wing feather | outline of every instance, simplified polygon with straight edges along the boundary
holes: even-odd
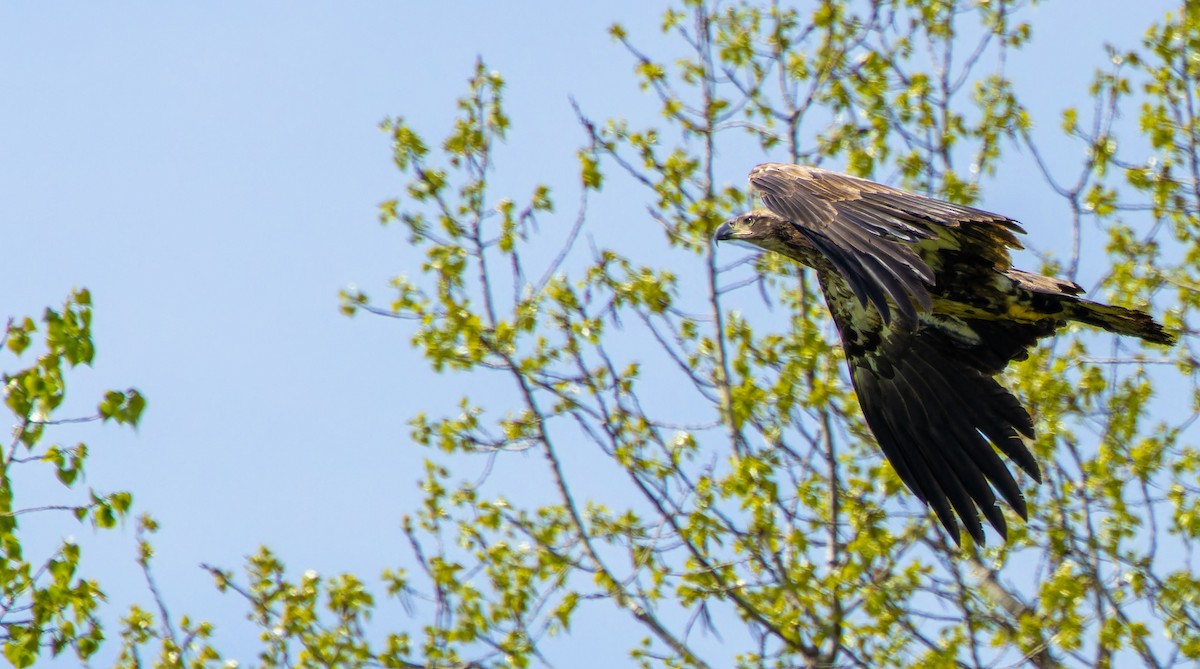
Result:
[[[867,232],[858,227],[848,226],[837,230],[834,239],[842,241],[843,245],[859,249],[869,248],[873,252],[862,255],[863,263],[870,262],[885,270],[901,284],[903,290],[911,299],[898,301],[897,305],[903,308],[904,303],[916,299],[925,311],[932,309],[932,300],[924,284],[933,285],[934,275],[928,266],[909,248],[869,236]]]
[[[851,290],[841,275],[829,270],[818,274],[846,352],[852,380],[866,421],[884,454],[907,486],[932,509],[949,534],[958,541],[959,521],[977,543],[984,543],[980,513],[1004,537],[1008,527],[997,502],[997,494],[1023,517],[1027,517],[1026,503],[1017,482],[1001,457],[1002,452],[1037,479],[1037,465],[1019,435],[1032,436],[1032,421],[1016,399],[993,378],[991,370],[983,369],[960,335],[943,330],[937,319],[923,317],[915,331],[884,323],[875,309],[861,307],[849,299]],[[991,343],[980,337],[973,345],[987,348]]]
[[[978,432],[955,401],[940,401],[944,397],[954,397],[955,388],[945,379],[928,374],[928,363],[918,366],[906,360],[902,365],[902,373],[898,376],[900,391],[909,393],[909,403],[919,405],[931,418],[928,431],[916,433],[933,442],[937,452],[933,455],[949,461],[951,475],[956,476],[971,498],[992,524],[1003,535],[1006,529],[1006,524],[996,504],[996,499],[987,481],[993,477],[1011,481],[1012,477],[988,443]],[[960,514],[968,531],[977,542],[983,543],[982,529],[973,506],[960,507]]]
[[[977,209],[903,191],[877,183],[813,167],[767,163],[756,167],[750,174],[750,184],[759,191],[765,207],[791,221],[837,268],[862,304],[872,303],[886,323],[890,323],[892,304],[900,313],[900,325],[911,332],[917,327],[916,309],[927,312],[933,307],[929,289],[935,285],[935,271],[922,255],[923,243],[959,235],[970,238],[970,247],[987,263],[1007,266],[1008,248],[1021,248],[1013,232],[1022,232],[1020,226],[1008,218]]]
[[[928,353],[919,356],[924,364],[919,369],[907,360],[905,377],[927,385],[919,397],[933,399],[922,403],[936,406],[957,443],[957,448],[947,448],[946,452],[953,454],[965,454],[970,462],[959,460],[962,469],[969,469],[980,474],[972,493],[986,515],[995,506],[995,497],[988,488],[988,481],[1022,518],[1027,518],[1025,500],[1015,480],[989,441],[1001,446],[1001,442],[990,435],[994,433],[1013,435],[1019,448],[1027,453],[1024,445],[1005,422],[997,417],[990,404],[976,392],[979,387],[995,380],[968,372],[952,377],[944,372],[951,368],[944,364],[943,357],[935,354],[936,359],[930,360]],[[1003,521],[1000,515],[1000,525],[989,515],[989,520],[999,530]],[[1007,454],[1009,445],[1006,441],[1002,447]],[[1001,388],[1004,395],[1011,396]]]
[[[804,228],[799,229],[813,244],[837,269],[844,278],[858,300],[864,306],[869,303],[877,305],[882,304],[886,306],[886,297],[878,283],[871,280],[863,267],[861,257],[842,246],[838,245],[823,235]]]
[[[880,399],[882,404],[905,407],[907,419],[899,426],[893,425],[891,434],[897,441],[892,447],[897,450],[917,451],[920,463],[935,483],[930,496],[941,494],[944,508],[947,504],[954,509],[954,514],[938,513],[939,519],[951,536],[959,536],[955,514],[961,519],[969,534],[978,542],[983,542],[982,528],[973,501],[976,497],[989,497],[990,491],[978,471],[965,462],[956,448],[947,446],[947,442],[953,442],[957,436],[951,431],[946,431],[947,418],[940,405],[921,402],[921,393],[912,387],[912,381],[921,381],[901,372],[891,379],[883,380],[878,386],[886,392]],[[886,411],[885,415],[895,415],[895,411]],[[864,416],[867,411],[864,404]]]
[[[854,367],[852,381],[858,395],[867,423],[888,460],[896,470],[901,479],[921,501],[932,508],[942,523],[953,535],[958,534],[953,510],[941,482],[920,450],[907,447],[913,440],[907,405],[897,397],[891,384],[865,367]]]

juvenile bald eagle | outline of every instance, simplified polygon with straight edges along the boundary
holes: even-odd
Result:
[[[867,424],[900,478],[921,501],[931,507],[953,540],[960,541],[956,513],[976,543],[985,542],[976,506],[1003,538],[1008,532],[992,488],[1025,520],[1028,516],[1022,492],[992,444],[1040,483],[1040,468],[1020,436],[1034,437],[1033,421],[1015,397],[994,379],[1010,361],[1024,359],[1033,344],[1073,320],[1158,344],[1171,344],[1175,339],[1146,313],[1081,299],[1083,289],[1075,283],[1011,268],[1009,250],[1022,248],[1015,235],[1025,231],[1010,218],[818,168],[783,164],[762,164],[752,170],[749,180],[767,206],[724,222],[716,231],[716,240],[740,240],[783,255],[814,269],[841,337],[850,373]]]

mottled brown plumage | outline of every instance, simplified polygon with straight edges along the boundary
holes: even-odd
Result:
[[[1032,344],[1073,320],[1159,344],[1171,344],[1175,338],[1144,312],[1087,301],[1076,283],[1011,268],[1009,250],[1022,248],[1015,234],[1025,231],[1010,218],[814,167],[766,163],[753,169],[749,180],[767,206],[727,221],[716,232],[716,240],[740,240],[785,255],[815,270],[842,341],[863,414],[884,453],[906,485],[934,511],[955,542],[959,541],[958,517],[977,543],[985,541],[977,508],[1003,537],[1007,526],[995,498],[996,492],[1023,518],[1028,517],[1023,494],[996,448],[1040,483],[1039,466],[1021,439],[1035,435],[1031,418],[1015,397],[994,379],[1011,361],[1025,358]]]

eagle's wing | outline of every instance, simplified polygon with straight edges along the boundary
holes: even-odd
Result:
[[[1016,398],[993,378],[1011,359],[1024,357],[1028,348],[1052,326],[980,320],[923,318],[915,331],[883,323],[874,309],[855,303],[848,282],[827,272],[821,278],[829,307],[841,334],[853,382],[866,422],[884,453],[904,483],[934,511],[953,539],[959,538],[956,514],[977,543],[985,541],[976,506],[1003,537],[1007,535],[1005,522],[992,488],[1023,518],[1027,517],[1025,501],[1017,484],[992,444],[1040,482],[1039,467],[1019,435],[1034,436],[1032,420]]]
[[[887,297],[898,309],[900,324],[911,332],[917,325],[917,305],[926,312],[932,308],[929,288],[935,284],[935,271],[922,256],[922,251],[941,249],[962,250],[978,256],[979,261],[1005,269],[1009,266],[1008,248],[1022,248],[1013,233],[1023,231],[1014,220],[977,209],[895,189],[874,182],[813,167],[767,163],[751,170],[750,184],[758,190],[767,209],[790,220],[837,269],[862,304],[873,303],[887,324],[892,319]]]

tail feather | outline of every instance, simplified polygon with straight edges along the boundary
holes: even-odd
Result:
[[[1048,296],[1061,305],[1062,313],[1067,319],[1082,322],[1117,334],[1137,337],[1152,343],[1170,345],[1177,339],[1174,335],[1165,331],[1164,327],[1143,311],[1089,301],[1078,296],[1084,292],[1082,287],[1071,281],[1010,268],[1003,273],[1018,285],[1034,294]]]
[[[1067,317],[1120,335],[1134,336],[1152,343],[1170,345],[1175,342],[1175,336],[1167,331],[1147,313],[1137,310],[1094,302],[1078,298],[1073,298],[1065,303]]]

